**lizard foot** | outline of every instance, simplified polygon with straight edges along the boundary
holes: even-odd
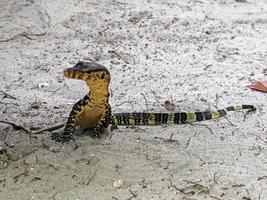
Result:
[[[89,129],[87,132],[88,135],[93,138],[100,138],[103,133],[103,130],[98,128],[99,127],[94,127],[96,128]]]
[[[51,136],[52,140],[55,140],[57,142],[61,142],[63,143],[71,141],[69,140],[74,140],[74,139],[71,135],[63,134],[65,133],[61,133],[55,132],[57,133],[52,133]]]

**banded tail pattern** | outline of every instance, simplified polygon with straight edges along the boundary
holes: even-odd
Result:
[[[142,112],[144,113],[139,112],[133,113],[113,113],[112,116],[112,120],[114,124],[119,126],[122,125],[160,125],[165,124],[169,125],[174,124],[181,124],[191,122],[203,121],[213,119],[217,119],[221,117],[226,116],[228,111],[247,110],[247,114],[251,112],[256,111],[256,107],[252,105],[234,105],[236,106],[231,106],[224,109],[222,109],[215,111],[211,111],[191,112],[187,112],[165,113],[150,113]]]

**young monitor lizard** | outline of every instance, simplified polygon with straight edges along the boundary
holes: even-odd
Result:
[[[82,99],[77,102],[73,107],[71,111],[63,133],[57,133],[52,135],[52,139],[62,142],[66,142],[73,138],[76,124],[89,130],[88,133],[91,137],[98,137],[107,130],[110,125],[151,125],[174,124],[178,124],[215,119],[225,116],[228,111],[232,111],[244,109],[248,109],[248,113],[257,109],[252,105],[238,105],[215,111],[191,112],[161,113],[117,113],[111,114],[111,107],[109,103],[109,85],[111,77],[108,69],[101,65],[95,63],[85,62],[78,62],[74,67],[65,69],[64,72],[64,76],[68,78],[84,80],[89,88],[89,93]]]

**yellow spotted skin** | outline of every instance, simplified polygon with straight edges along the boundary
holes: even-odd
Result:
[[[68,78],[75,79],[84,80],[89,88],[89,93],[82,99],[77,102],[73,107],[71,111],[63,133],[56,133],[52,135],[52,139],[61,142],[66,142],[72,139],[75,130],[75,126],[79,126],[87,129],[90,136],[93,137],[99,137],[111,125],[115,126],[118,125],[163,125],[178,124],[215,119],[225,116],[228,111],[234,111],[243,109],[247,109],[249,112],[257,110],[253,105],[239,105],[227,107],[228,108],[215,111],[191,112],[160,113],[132,112],[134,113],[115,113],[111,114],[111,108],[109,104],[109,85],[111,77],[109,71],[103,66],[96,63],[84,62],[78,62],[74,67],[65,69],[64,72],[64,76]]]

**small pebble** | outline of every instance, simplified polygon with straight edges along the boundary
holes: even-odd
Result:
[[[7,151],[6,154],[9,160],[14,161],[20,160],[19,159],[19,157],[21,156],[19,156],[13,152],[11,151]]]
[[[113,187],[115,187],[117,189],[123,188],[125,185],[125,181],[124,181],[120,179],[118,180],[113,182]]]
[[[50,84],[46,82],[42,82],[44,83],[41,83],[37,86],[40,88],[45,88],[49,86]]]

